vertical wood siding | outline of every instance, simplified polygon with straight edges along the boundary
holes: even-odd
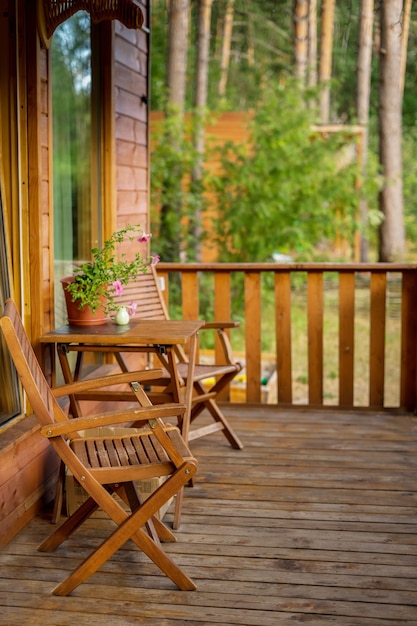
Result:
[[[140,223],[147,230],[149,226],[148,213],[148,196],[149,178],[148,155],[148,35],[140,30],[132,31],[123,27],[120,23],[115,23],[114,66],[115,106],[116,172],[117,200],[117,221],[119,226],[129,223]]]

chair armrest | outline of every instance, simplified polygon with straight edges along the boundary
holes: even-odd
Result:
[[[205,322],[205,325],[200,329],[200,333],[202,330],[209,329],[228,329],[232,328],[239,327],[240,323],[241,322],[227,321],[214,321],[212,322]]]
[[[204,327],[200,330],[217,330],[217,333],[223,352],[227,364],[232,365],[237,365],[233,354],[232,348],[228,334],[226,331],[229,329],[238,327],[240,324],[239,322],[229,321],[224,322],[220,321],[215,321],[211,322],[206,322]]]
[[[162,369],[153,369],[149,370],[137,371],[110,375],[96,378],[86,379],[63,385],[52,389],[53,394],[56,398],[78,393],[84,392],[98,388],[132,382],[139,382],[141,383],[161,377],[163,373]]]
[[[43,436],[47,438],[52,438],[77,432],[77,431],[129,422],[144,421],[152,419],[163,419],[169,417],[177,417],[184,414],[186,410],[185,405],[174,403],[168,403],[163,405],[141,407],[137,409],[130,409],[114,412],[70,419],[63,422],[58,422],[54,424],[49,424],[41,427],[40,431]]]

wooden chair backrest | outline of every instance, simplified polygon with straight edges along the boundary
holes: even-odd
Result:
[[[148,272],[145,274],[139,274],[136,279],[123,287],[123,293],[121,297],[117,299],[117,304],[128,306],[132,302],[136,302],[137,307],[134,319],[159,320],[169,320],[170,318],[160,286],[159,279],[155,267],[148,267]],[[186,363],[188,359],[184,350],[181,346],[175,346],[174,351],[180,361]]]
[[[163,296],[159,287],[159,279],[154,267],[150,267],[146,274],[139,274],[136,279],[123,287],[123,294],[117,300],[117,304],[129,306],[130,302],[136,302],[137,306],[135,318],[139,319],[158,320],[164,320],[169,319],[168,313]]]
[[[48,384],[26,333],[15,303],[11,300],[7,300],[3,316],[0,319],[0,325],[12,359],[33,410],[41,425],[47,425],[52,423],[65,421],[68,419],[55,398]]]

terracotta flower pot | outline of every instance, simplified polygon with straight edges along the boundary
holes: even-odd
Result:
[[[61,278],[62,287],[63,286],[67,310],[68,316],[68,322],[70,325],[83,326],[91,326],[100,325],[106,323],[107,319],[104,308],[105,304],[105,299],[103,296],[103,305],[101,306],[93,313],[90,307],[86,306],[79,308],[79,301],[73,302],[71,294],[66,290],[66,286],[74,280],[73,276]]]

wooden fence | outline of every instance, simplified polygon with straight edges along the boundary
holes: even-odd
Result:
[[[180,309],[175,313],[187,319],[205,318],[207,308],[216,320],[239,318],[244,336],[242,349],[246,376],[244,382],[247,402],[262,402],[264,352],[268,353],[276,381],[276,397],[273,401],[280,405],[332,406],[342,408],[368,408],[374,410],[393,408],[409,411],[416,410],[417,298],[417,266],[404,264],[176,264],[159,263],[158,270],[168,286],[174,282],[174,274],[180,275],[181,297]],[[293,360],[301,355],[306,357],[304,372]],[[327,324],[329,307],[335,312],[336,324]],[[265,325],[273,335],[265,349]],[[325,390],[329,382],[338,389],[330,395]],[[328,372],[329,354],[333,354],[332,370]],[[300,311],[305,314],[305,325],[299,323]],[[304,396],[297,391],[301,385],[305,389]],[[236,282],[240,276],[241,289],[236,289]],[[357,394],[365,385],[367,393]],[[298,318],[293,315],[297,306],[299,313]],[[170,289],[165,289],[168,302]],[[329,294],[334,298],[329,306]]]

